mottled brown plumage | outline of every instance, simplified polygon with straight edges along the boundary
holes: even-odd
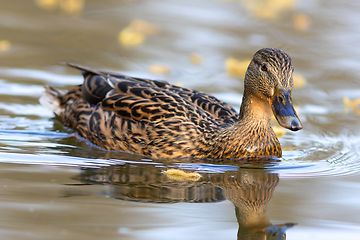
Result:
[[[57,117],[64,125],[73,129],[82,137],[104,149],[111,150],[119,150],[137,153],[157,158],[192,157],[219,159],[237,158],[247,156],[282,156],[281,148],[278,140],[270,125],[271,110],[281,125],[294,131],[303,128],[291,104],[292,76],[293,69],[290,57],[284,52],[277,49],[266,48],[258,51],[254,56],[246,73],[243,100],[239,115],[232,107],[210,95],[198,91],[172,85],[166,82],[131,77],[120,74],[98,71],[73,64],[67,64],[81,70],[85,79],[83,84],[75,87],[65,93],[48,86],[41,100],[44,105],[53,110]]]

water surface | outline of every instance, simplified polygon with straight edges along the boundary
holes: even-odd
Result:
[[[357,108],[345,107],[343,100],[346,96],[352,100],[360,97],[358,74],[360,59],[358,44],[360,33],[358,26],[360,3],[352,1],[309,1],[305,0],[275,1],[225,1],[215,0],[183,1],[174,0],[124,1],[65,0],[17,2],[2,0],[0,13],[0,239],[230,239],[264,239],[264,228],[277,224],[292,223],[298,224],[287,230],[287,239],[358,239],[360,235],[360,185],[359,112]],[[38,103],[44,84],[66,89],[83,81],[78,71],[65,66],[62,62],[73,62],[99,69],[116,71],[135,76],[166,80],[172,83],[210,93],[239,108],[243,90],[242,77],[230,76],[224,64],[230,56],[242,61],[248,59],[259,49],[264,47],[275,47],[285,50],[292,58],[296,73],[306,78],[306,85],[295,87],[292,96],[305,129],[295,133],[287,131],[280,139],[283,149],[283,159],[262,169],[251,169],[233,164],[192,163],[183,161],[158,161],[123,153],[106,152],[84,142],[54,119],[52,113]],[[119,42],[119,33],[130,26],[134,19],[144,20],[155,28],[142,34],[144,39],[136,45]],[[166,172],[170,169],[179,169],[185,172],[184,178],[175,178]],[[166,67],[168,74],[155,73],[148,70],[155,64]],[[191,54],[198,54],[202,59],[200,65],[191,61]],[[186,174],[197,173],[198,178],[192,180]]]

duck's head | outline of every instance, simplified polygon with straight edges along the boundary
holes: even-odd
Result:
[[[292,78],[293,68],[290,56],[282,50],[271,48],[263,48],[256,52],[247,70],[245,78],[245,90],[256,96],[269,102],[271,108],[279,124],[284,127],[293,131],[296,131],[302,129],[302,125],[297,115],[292,103],[291,93],[293,88],[293,76]]]

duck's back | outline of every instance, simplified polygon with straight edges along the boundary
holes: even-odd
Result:
[[[64,125],[73,129],[82,137],[102,148],[110,150],[121,150],[156,157],[166,157],[189,156],[196,154],[196,149],[211,138],[222,129],[235,123],[238,117],[237,113],[232,107],[212,96],[198,91],[172,85],[166,82],[139,78],[135,78],[123,75],[97,71],[77,65],[68,64],[81,70],[85,78],[84,84],[74,87],[67,93],[48,87],[40,102],[55,112],[58,118]]]

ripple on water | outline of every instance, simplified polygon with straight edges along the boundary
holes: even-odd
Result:
[[[302,163],[307,163],[310,165],[305,168],[300,169],[291,167],[279,170],[280,176],[283,177],[313,177],[336,176],[352,175],[360,172],[360,145],[359,147],[360,137],[356,136],[324,137],[313,136],[301,140],[308,143],[306,144],[301,144],[303,149],[300,154],[299,151],[285,151],[284,156],[285,160],[280,163],[280,166],[285,163],[297,166]]]
[[[145,159],[138,158],[138,161],[128,160],[126,154],[117,159],[116,156],[108,156],[108,152],[96,149],[98,158],[91,159],[84,157],[71,157],[74,156],[84,156],[81,149],[76,155],[67,156],[67,152],[60,149],[79,147],[65,141],[74,134],[55,132],[52,130],[41,129],[37,126],[45,125],[39,120],[27,120],[28,129],[4,129],[0,130],[0,136],[1,150],[10,152],[0,152],[0,162],[32,164],[68,165],[86,167],[100,167],[106,165],[129,164],[156,164],[161,165],[164,163]],[[285,178],[310,178],[331,176],[348,175],[354,174],[360,172],[360,147],[358,143],[360,142],[360,137],[322,137],[321,140],[316,137],[311,137],[311,140],[307,139],[301,141],[314,141],[306,143],[313,147],[304,146],[301,142],[302,149],[290,150],[284,150],[282,161],[277,161],[272,164],[262,166],[272,172],[279,173],[280,177]],[[240,166],[203,163],[196,163],[182,162],[172,163],[168,161],[167,165],[171,167],[207,173],[217,173],[229,171],[236,171]],[[32,147],[39,150],[35,154],[23,154],[28,152],[23,149]],[[90,153],[96,151],[90,149]],[[83,145],[79,148],[85,148]],[[16,127],[19,128],[18,123]]]

